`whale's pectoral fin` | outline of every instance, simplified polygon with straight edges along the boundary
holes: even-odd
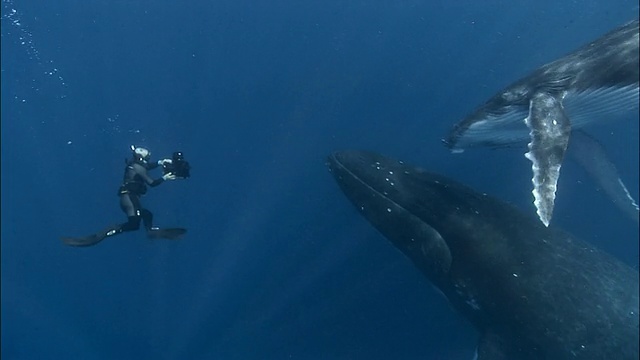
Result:
[[[600,187],[610,199],[624,214],[637,223],[640,222],[639,206],[621,179],[615,166],[609,158],[604,148],[598,141],[582,131],[576,130],[572,130],[571,143],[568,149],[569,156],[575,160],[589,175]]]
[[[529,114],[525,121],[530,131],[530,141],[528,145],[529,151],[525,155],[532,163],[533,176],[532,181],[534,186],[533,193],[538,216],[545,226],[549,225],[553,212],[555,196],[562,161],[568,144],[571,127],[569,120],[565,114],[559,98],[547,93],[538,93],[530,100]]]

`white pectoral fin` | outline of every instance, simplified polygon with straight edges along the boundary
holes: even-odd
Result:
[[[538,93],[530,100],[529,116],[524,120],[530,131],[530,141],[528,145],[529,150],[525,155],[532,163],[533,176],[532,181],[534,186],[533,193],[538,216],[545,226],[549,225],[552,217],[557,184],[564,155],[567,148],[571,126],[569,120],[564,112],[560,99],[548,93]]]

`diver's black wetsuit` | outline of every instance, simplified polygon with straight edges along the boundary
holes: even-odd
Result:
[[[167,173],[160,178],[155,180],[148,175],[147,171],[158,167],[160,163],[164,163],[167,159],[161,160],[160,162],[148,163],[137,156],[126,161],[126,167],[124,173],[123,182],[118,191],[118,195],[120,198],[120,206],[127,216],[128,221],[119,225],[112,226],[102,231],[83,237],[62,237],[63,244],[79,247],[92,246],[106,238],[120,234],[124,232],[138,230],[142,221],[147,231],[147,236],[152,239],[178,239],[187,232],[185,228],[167,228],[161,229],[153,226],[153,214],[148,210],[143,208],[139,198],[146,193],[148,186],[154,187],[165,181],[165,179],[172,180],[176,179],[175,175]]]
[[[159,167],[157,163],[148,164],[131,158],[127,163],[124,173],[123,182],[119,189],[118,194],[120,198],[120,208],[124,211],[128,218],[127,222],[120,225],[112,235],[126,231],[133,231],[139,229],[141,220],[142,220],[147,231],[152,229],[153,214],[148,210],[143,208],[139,198],[147,192],[147,185],[153,187],[157,186],[163,182],[163,178],[153,179],[148,175],[147,171]]]

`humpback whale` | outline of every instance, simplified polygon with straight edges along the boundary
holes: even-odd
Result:
[[[639,354],[638,332],[639,320],[639,281],[638,272],[615,258],[553,226],[547,227],[532,215],[521,212],[514,207],[488,195],[480,193],[450,179],[372,152],[352,150],[332,153],[328,158],[327,166],[343,192],[361,214],[398,249],[445,295],[455,309],[466,317],[481,333],[476,355],[479,360],[600,359],[637,359]]]
[[[472,146],[506,146],[528,140],[528,152],[524,155],[532,162],[534,202],[539,218],[547,227],[551,221],[560,169],[569,141],[571,130],[592,122],[618,118],[638,109],[639,59],[639,20],[634,20],[612,31],[571,53],[539,68],[527,76],[513,83],[495,95],[456,125],[444,141],[455,153]]]

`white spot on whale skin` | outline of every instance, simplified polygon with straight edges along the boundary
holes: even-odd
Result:
[[[392,212],[391,208],[387,208],[387,212],[390,213]]]
[[[470,299],[465,302],[473,309],[476,310],[480,310],[481,308],[477,301],[473,298]]]
[[[465,299],[465,303],[475,310],[479,310],[482,308],[481,307],[477,300],[470,294],[469,294],[464,285],[456,284],[454,286],[456,294],[464,299]]]

